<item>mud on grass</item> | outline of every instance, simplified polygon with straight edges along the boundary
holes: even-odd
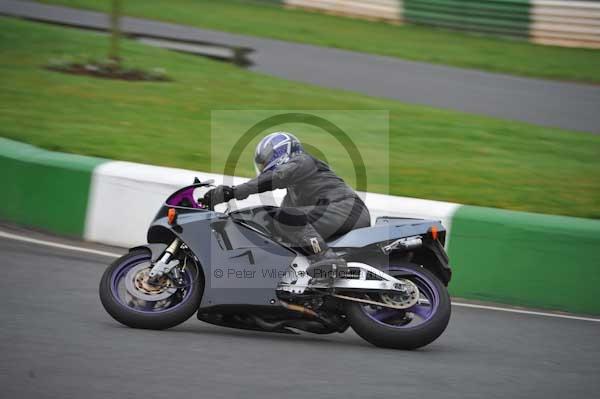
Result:
[[[91,61],[86,63],[76,62],[70,62],[52,61],[43,68],[52,71],[77,75],[83,75],[107,79],[114,79],[130,81],[151,81],[164,82],[172,80],[165,74],[164,70],[156,68],[151,70],[147,70],[124,67],[118,62],[114,61],[105,62]]]

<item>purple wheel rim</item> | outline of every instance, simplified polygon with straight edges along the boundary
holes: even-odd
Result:
[[[148,314],[155,314],[173,311],[188,301],[191,296],[191,284],[193,284],[193,276],[188,267],[184,272],[183,275],[184,284],[186,285],[185,292],[180,301],[175,304],[164,309],[154,310],[143,310],[130,306],[124,298],[119,289],[120,284],[123,282],[129,270],[143,262],[147,262],[150,260],[150,256],[141,255],[130,259],[122,263],[113,272],[111,276],[111,282],[110,287],[113,297],[118,301],[120,305],[131,311]],[[177,293],[172,294],[177,296]]]
[[[362,310],[369,318],[378,323],[387,327],[405,329],[419,326],[430,320],[437,311],[439,304],[439,294],[430,278],[416,270],[399,268],[394,271],[403,271],[411,273],[407,278],[417,285],[421,297],[425,297],[429,301],[429,305],[417,304],[407,309],[399,310],[388,308],[374,309],[369,305],[363,305]],[[418,317],[414,317],[407,323],[405,323],[404,317],[407,311]],[[396,325],[393,321],[397,321]]]

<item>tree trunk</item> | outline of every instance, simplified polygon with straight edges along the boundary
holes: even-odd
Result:
[[[110,43],[110,47],[109,51],[108,58],[118,64],[120,60],[119,51],[120,28],[121,6],[122,0],[111,0],[110,26],[111,32]]]

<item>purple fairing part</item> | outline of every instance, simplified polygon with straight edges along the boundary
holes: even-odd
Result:
[[[177,308],[186,302],[190,298],[191,292],[191,287],[188,287],[184,296],[179,303],[166,309],[154,311],[148,311],[135,309],[127,305],[120,296],[118,288],[120,282],[126,275],[129,270],[143,261],[148,261],[151,257],[142,255],[131,259],[123,263],[112,273],[110,287],[114,298],[123,306],[132,311],[150,314],[154,314],[171,311]],[[184,280],[186,285],[193,284],[193,277],[188,267],[183,274]]]
[[[167,205],[174,206],[178,206],[182,201],[187,199],[191,205],[192,208],[202,208],[202,206],[198,203],[194,197],[194,191],[198,187],[192,186],[177,192],[167,199]]]
[[[435,288],[435,286],[428,277],[418,272],[411,269],[401,269],[399,270],[407,271],[419,278],[415,279],[411,279],[418,287],[421,294],[425,296],[429,301],[431,305],[430,307],[421,305],[418,304],[404,310],[382,309],[372,313],[368,312],[369,306],[363,306],[362,308],[366,315],[378,323],[393,328],[410,328],[427,322],[435,313],[438,307],[439,301],[439,296]],[[409,323],[405,325],[399,325],[389,324],[384,322],[396,315],[400,315],[405,312],[410,312],[415,314],[422,318],[421,322],[415,325],[416,324]]]

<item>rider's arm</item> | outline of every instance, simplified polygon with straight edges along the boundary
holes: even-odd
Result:
[[[250,195],[287,187],[291,185],[295,184],[311,175],[317,170],[317,166],[313,158],[305,154],[292,157],[287,163],[278,166],[274,169],[264,172],[255,178],[245,183],[234,187],[235,198],[239,200],[245,199]]]

